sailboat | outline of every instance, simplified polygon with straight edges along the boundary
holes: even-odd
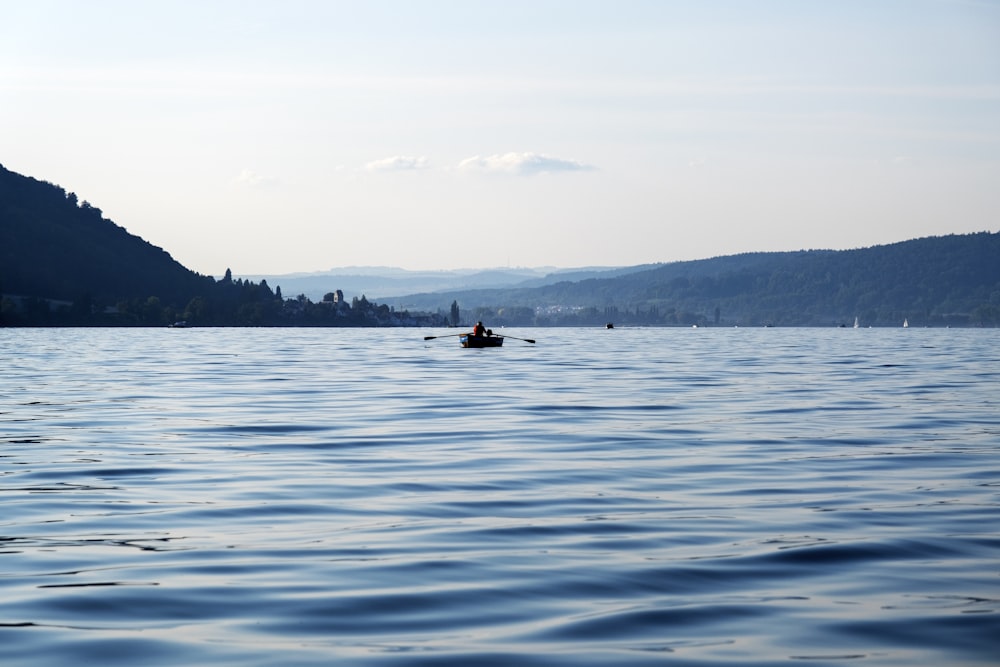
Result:
[[[853,328],[859,328],[859,324],[858,317],[856,317],[854,321]]]
[[[908,323],[908,319],[904,317],[903,328],[908,328],[909,324]]]

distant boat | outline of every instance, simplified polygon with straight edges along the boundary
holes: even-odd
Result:
[[[614,328],[614,324],[612,322],[608,322],[606,325],[607,330],[608,329],[612,329]]]
[[[177,321],[172,324],[168,325],[169,328],[189,328],[190,325],[185,321]]]
[[[903,327],[903,328],[907,328],[909,327],[908,320],[909,319],[904,318]]]
[[[859,328],[859,321],[857,316],[854,321],[853,328]]]

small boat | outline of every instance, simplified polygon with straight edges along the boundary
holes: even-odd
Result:
[[[907,328],[909,327],[908,320],[909,319],[904,318],[903,327],[903,328]]]
[[[614,324],[612,322],[608,322],[606,325],[607,330],[608,329],[612,329],[614,328]]]
[[[858,327],[859,329],[859,321],[857,316],[854,321],[853,328],[857,329]]]
[[[472,334],[462,334],[459,338],[462,348],[478,348],[501,347],[503,343],[503,336],[485,335],[487,336],[476,336]]]
[[[168,328],[189,328],[190,326],[186,321],[180,320],[182,321],[177,321],[172,324],[168,325]]]

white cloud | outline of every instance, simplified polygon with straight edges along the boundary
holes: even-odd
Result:
[[[424,169],[429,166],[428,159],[423,156],[418,157],[406,156],[393,156],[373,161],[365,165],[365,169],[369,171],[400,171]]]
[[[518,153],[514,152],[503,154],[498,154],[485,157],[476,156],[463,160],[458,167],[461,171],[472,171],[529,175],[553,172],[583,171],[593,169],[593,167],[576,161],[568,160],[531,152]]]
[[[269,187],[278,183],[277,178],[263,176],[248,168],[244,168],[240,174],[233,179],[233,182],[244,187],[254,188]]]

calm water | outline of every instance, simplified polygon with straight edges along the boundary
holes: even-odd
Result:
[[[1000,663],[1000,330],[893,329],[522,329],[499,350],[462,350],[454,338],[422,339],[447,330],[213,329],[163,330],[0,330],[0,665],[548,665],[983,665]]]

